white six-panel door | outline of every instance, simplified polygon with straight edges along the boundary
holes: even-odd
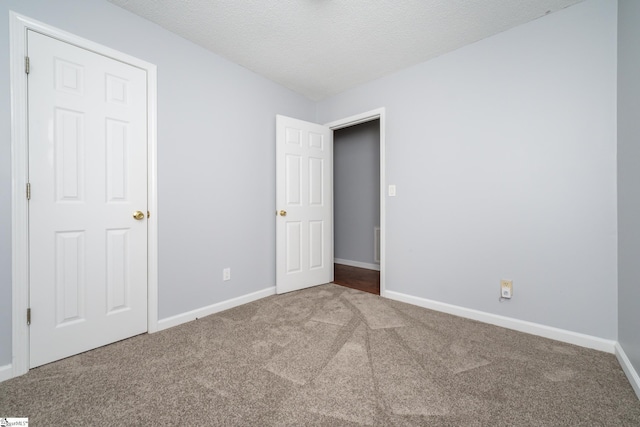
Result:
[[[332,155],[332,132],[329,128],[316,124],[278,115],[276,121],[276,281],[277,294],[314,286],[333,281],[333,258]]]
[[[31,70],[28,79],[29,133],[29,181],[31,185],[31,198],[29,203],[30,305],[32,314],[30,330],[30,366],[34,367],[147,331],[147,179],[146,74],[143,70],[29,30],[28,49]],[[133,217],[135,210],[145,214],[139,220]]]

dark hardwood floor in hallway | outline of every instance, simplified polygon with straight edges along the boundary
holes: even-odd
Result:
[[[380,273],[379,271],[355,267],[339,264],[334,264],[334,283],[343,286],[378,295],[380,295]]]

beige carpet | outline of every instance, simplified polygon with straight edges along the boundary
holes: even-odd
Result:
[[[235,426],[354,426],[358,425],[397,426],[425,425],[430,426],[640,426],[640,403],[613,355],[561,343],[447,315],[330,284],[302,291],[268,298],[151,335],[143,335],[31,370],[28,374],[0,384],[0,417],[30,417],[30,426]]]

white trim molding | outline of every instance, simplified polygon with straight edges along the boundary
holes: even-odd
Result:
[[[345,265],[355,267],[372,270],[380,271],[380,267],[378,264],[374,264],[356,261],[334,258],[334,263],[337,264]]]
[[[158,325],[158,331],[166,329],[223,311],[242,305],[276,294],[276,288],[275,286],[227,300],[204,307],[163,319],[159,320]]]
[[[616,342],[614,341],[562,329],[489,313],[431,300],[392,291],[387,291],[387,298],[438,311],[506,328],[563,342],[597,350],[609,353],[614,353]]]
[[[386,297],[386,280],[385,276],[386,266],[386,194],[384,190],[386,183],[386,108],[379,108],[373,110],[351,116],[325,124],[330,129],[335,130],[379,119],[380,133],[380,244],[380,263],[379,267],[380,275],[380,295]]]
[[[615,354],[623,370],[636,394],[640,400],[640,377],[627,356],[619,342],[615,343]]]
[[[13,368],[11,364],[7,364],[9,365],[0,366],[0,382],[2,382],[12,378],[13,376]]]
[[[148,147],[147,154],[148,158],[147,169],[148,178],[147,183],[148,210],[147,225],[147,266],[148,270],[147,283],[147,306],[148,332],[152,333],[158,331],[158,309],[159,303],[158,280],[158,223],[159,211],[158,207],[157,158],[157,70],[155,65],[149,63],[150,67],[147,71],[147,100],[148,110],[147,123]]]
[[[14,377],[28,372],[29,331],[25,319],[28,302],[28,260],[29,256],[28,247],[28,204],[24,193],[27,181],[28,150],[27,141],[27,82],[24,70],[24,59],[26,55],[26,32],[29,27],[22,17],[10,12],[10,69],[11,91],[11,144],[12,160],[12,220],[12,373]]]
[[[11,98],[12,232],[12,362],[11,369],[13,377],[25,374],[29,369],[29,331],[26,321],[26,311],[29,306],[29,297],[28,204],[25,193],[28,176],[28,145],[27,76],[24,69],[25,58],[27,54],[27,31],[31,30],[134,66],[145,71],[147,75],[147,116],[148,158],[147,163],[148,185],[148,209],[152,215],[148,218],[148,314],[147,328],[149,332],[157,331],[158,301],[158,254],[157,247],[158,235],[157,170],[157,130],[157,70],[155,65],[24,16],[10,11],[10,76]]]

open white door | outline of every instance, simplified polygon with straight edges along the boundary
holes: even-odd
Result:
[[[334,274],[333,257],[332,140],[333,132],[327,127],[279,115],[276,118],[276,288],[278,294],[331,282]]]

